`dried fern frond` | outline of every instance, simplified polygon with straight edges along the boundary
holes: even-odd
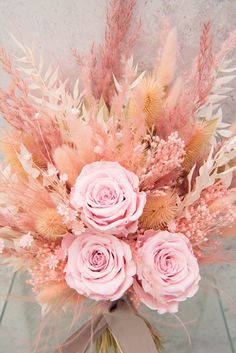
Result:
[[[213,120],[202,122],[204,123],[199,123],[194,133],[186,147],[186,153],[183,165],[184,170],[188,173],[196,162],[201,158],[209,146],[211,139],[214,134],[217,125],[218,119],[211,119]]]
[[[4,71],[10,76],[12,80],[12,84],[14,84],[15,88],[19,89],[24,95],[27,95],[28,91],[28,88],[21,76],[18,70],[17,70],[13,67],[12,62],[10,57],[5,51],[3,48],[0,48],[0,63]]]
[[[5,120],[14,127],[25,132],[31,128],[33,124],[31,119],[36,112],[36,110],[29,98],[29,91],[28,86],[21,76],[19,71],[14,68],[10,57],[4,50],[0,48],[0,65],[9,76],[10,79],[9,86],[5,89],[0,88],[0,111],[4,116]]]
[[[133,94],[130,99],[128,110],[128,117],[133,119],[137,119],[140,115],[140,111],[144,113],[147,126],[150,128],[158,121],[163,103],[164,97],[164,91],[163,86],[156,80],[151,76],[143,79],[143,80],[137,89],[134,90]]]
[[[12,36],[13,39],[16,44],[21,52],[22,56],[17,59],[17,71],[22,74],[23,74],[25,79],[28,84],[29,89],[31,92],[31,98],[37,101],[36,96],[39,100],[39,95],[41,95],[48,98],[49,92],[54,90],[58,82],[59,76],[58,78],[59,66],[55,70],[50,64],[49,67],[45,67],[43,56],[41,52],[39,52],[40,59],[38,60],[36,59],[34,50],[29,47],[25,46],[21,43],[14,37]],[[37,93],[36,95],[32,93],[32,91]]]
[[[142,215],[140,219],[140,226],[145,229],[158,229],[165,226],[172,220],[173,220],[177,211],[177,196],[173,191],[169,191],[162,195],[150,195],[147,197],[147,201]]]
[[[51,240],[65,235],[67,231],[66,227],[63,223],[61,217],[58,213],[56,209],[52,208],[45,208],[43,211],[39,212],[39,213],[35,221],[35,228],[36,230],[41,236]]]

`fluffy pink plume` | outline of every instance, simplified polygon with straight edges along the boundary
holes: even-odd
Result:
[[[139,29],[139,25],[136,24],[129,35],[136,0],[128,0],[124,2],[123,0],[111,0],[108,12],[107,13],[107,24],[104,43],[97,48],[94,44],[89,55],[90,56],[83,58],[75,52],[75,55],[80,66],[84,85],[88,96],[92,95],[97,99],[103,98],[107,105],[111,106],[111,100],[114,94],[115,90],[113,75],[119,80],[122,75],[122,60],[126,59],[130,56],[138,35]]]
[[[176,130],[178,131],[180,135],[184,140],[188,140],[194,130],[195,122],[194,115],[199,108],[204,105],[213,85],[215,78],[214,72],[215,66],[215,57],[213,51],[212,43],[211,24],[207,22],[203,27],[203,28],[200,40],[200,44],[199,53],[194,63],[193,70],[189,79],[189,73],[188,73],[181,93],[177,103],[172,109],[167,109],[163,113],[163,118],[160,126],[157,126],[158,132],[166,137],[171,131]]]

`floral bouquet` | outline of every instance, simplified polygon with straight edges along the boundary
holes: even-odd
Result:
[[[2,48],[0,59],[3,68],[10,78],[8,87],[0,90],[0,112],[12,128],[3,134],[1,142],[5,163],[0,172],[0,251],[3,262],[29,274],[29,282],[45,315],[71,307],[76,312],[89,297],[92,301],[88,310],[91,318],[63,344],[58,348],[57,352],[83,353],[95,342],[97,353],[115,352],[130,353],[157,352],[161,345],[159,334],[138,309],[143,304],[159,313],[177,313],[179,303],[194,296],[198,290],[200,278],[199,268],[202,264],[230,261],[230,253],[224,249],[224,237],[236,234],[236,192],[235,185],[236,155],[236,140],[235,127],[223,122],[220,104],[231,89],[227,85],[234,77],[235,68],[227,57],[236,45],[236,31],[231,32],[218,51],[213,50],[211,24],[204,24],[200,40],[200,49],[190,69],[176,74],[176,64],[179,53],[176,31],[165,22],[161,33],[160,50],[150,71],[141,71],[134,65],[131,54],[140,29],[140,22],[130,24],[136,0],[112,0],[108,12],[104,44],[93,46],[88,56],[81,57],[74,49],[73,53],[79,65],[81,81],[70,82],[61,78],[58,68],[46,67],[41,54],[37,60],[32,50],[15,40],[21,53],[13,63]]]

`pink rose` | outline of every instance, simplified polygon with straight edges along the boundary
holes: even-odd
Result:
[[[81,212],[81,218],[86,225],[102,232],[108,232],[114,234],[120,234],[126,236],[130,233],[134,233],[137,229],[138,225],[138,220],[142,213],[146,200],[146,194],[143,192],[139,192],[139,179],[135,174],[122,167],[119,163],[115,162],[100,161],[86,165],[78,177],[72,190],[70,201],[73,207],[77,210]]]
[[[134,289],[140,300],[150,308],[157,311],[161,314],[167,312],[174,313],[178,311],[178,303],[194,295],[198,289],[198,283],[200,279],[198,262],[192,251],[189,240],[182,234],[176,233],[170,233],[167,231],[161,231],[157,233],[153,231],[147,231],[144,235],[144,241],[138,251],[137,278],[134,283]]]
[[[106,234],[97,235],[85,232],[77,237],[69,236],[64,238],[62,246],[68,255],[68,261],[65,268],[65,279],[69,287],[73,288],[79,293],[96,300],[118,300],[133,283],[133,277],[136,273],[136,268],[129,245],[114,236]]]

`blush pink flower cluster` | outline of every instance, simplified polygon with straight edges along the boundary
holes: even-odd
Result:
[[[146,194],[143,192],[139,192],[139,179],[135,174],[122,167],[119,163],[115,162],[101,161],[103,162],[96,162],[86,165],[78,177],[72,190],[71,197],[71,203],[74,208],[81,212],[81,218],[87,226],[100,232],[126,236],[130,233],[135,233],[138,226],[138,220],[142,214],[146,199]]]
[[[68,256],[68,261],[65,270],[66,275],[65,278],[68,285],[79,293],[96,300],[115,300],[120,298],[133,283],[133,277],[136,273],[136,268],[129,245],[123,241],[112,235],[104,234],[93,234],[89,232],[85,232],[77,237],[66,237],[63,241],[63,247]]]
[[[139,179],[135,174],[122,167],[118,162],[95,162],[84,167],[77,179],[71,194],[71,204],[78,213],[87,227],[79,236],[66,236],[63,241],[63,247],[68,256],[68,260],[65,270],[65,277],[67,284],[81,294],[96,300],[118,300],[132,286],[139,300],[160,313],[170,312],[175,313],[178,309],[178,303],[195,294],[198,289],[198,283],[200,279],[198,263],[193,253],[188,239],[182,234],[170,233],[166,231],[155,232],[151,230],[138,237],[137,246],[134,257],[129,244],[128,235],[137,231],[139,218],[142,214],[146,199],[146,194],[139,191]]]
[[[173,313],[178,312],[178,303],[187,299],[195,295],[199,288],[198,284],[200,279],[198,262],[192,251],[189,241],[184,235],[177,233],[170,233],[166,231],[162,231],[157,233],[153,231],[147,231],[144,235],[144,239],[142,245],[138,250],[137,273],[137,278],[134,284],[134,289],[139,299],[150,308],[156,310],[161,314],[168,312]]]

